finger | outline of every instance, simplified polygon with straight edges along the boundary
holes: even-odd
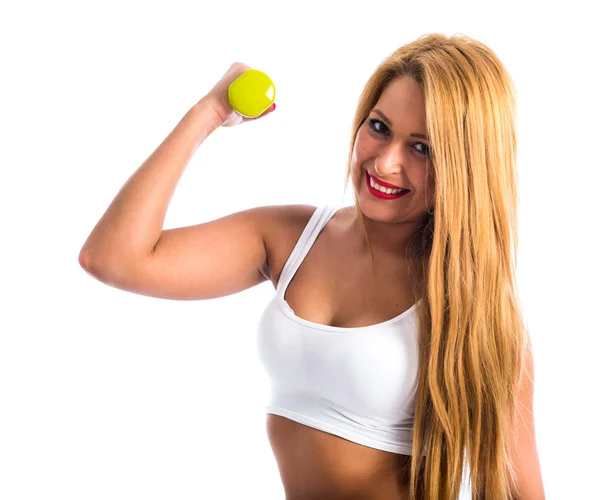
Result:
[[[276,106],[276,105],[274,102],[269,108],[260,115],[249,120],[256,120],[265,116],[271,113],[275,110]]]

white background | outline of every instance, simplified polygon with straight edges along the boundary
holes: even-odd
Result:
[[[216,131],[201,145],[181,178],[165,219],[164,229],[201,223],[254,206],[293,203],[351,205],[351,187],[343,197],[343,180],[352,119],[360,91],[374,68],[395,49],[427,33],[465,34],[486,43],[497,53],[516,82],[519,114],[520,236],[518,275],[521,296],[534,345],[536,374],[535,407],[538,445],[547,499],[598,498],[598,401],[599,295],[598,122],[598,42],[588,1],[572,1],[562,4],[515,2],[306,2],[260,1],[120,2],[15,2],[0,9],[1,234],[2,302],[0,349],[0,497],[4,500],[186,499],[285,498],[264,425],[269,385],[257,356],[254,326],[274,291],[269,281],[236,295],[208,301],[169,301],[137,295],[110,287],[90,277],[77,263],[81,246],[122,185],[163,140],[192,105],[216,83],[235,60],[269,73],[277,88],[277,111],[262,120]]]

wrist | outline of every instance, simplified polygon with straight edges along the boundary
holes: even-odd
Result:
[[[222,120],[214,108],[207,100],[200,100],[191,107],[178,125],[178,127],[185,127],[193,137],[194,144],[193,151],[195,152],[205,139],[221,126]]]
[[[192,111],[196,114],[201,114],[207,117],[210,129],[212,131],[221,126],[224,122],[226,118],[219,112],[219,108],[213,100],[212,101],[210,96],[205,96],[193,106]]]

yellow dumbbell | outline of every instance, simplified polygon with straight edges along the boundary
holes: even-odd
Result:
[[[254,118],[260,115],[268,109],[275,100],[276,96],[275,86],[269,76],[263,72],[255,69],[247,70],[230,84],[228,88],[228,100],[233,109],[243,116],[250,118]]]

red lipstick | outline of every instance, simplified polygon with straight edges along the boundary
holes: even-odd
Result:
[[[403,197],[408,194],[409,194],[410,190],[405,191],[395,194],[387,194],[373,188],[370,184],[370,174],[365,171],[366,175],[365,176],[367,188],[371,194],[378,198],[386,200],[391,200]],[[388,183],[384,183],[376,179],[377,184],[381,185],[383,187],[389,187],[394,189],[398,189],[401,187],[393,186]]]
[[[378,184],[383,187],[388,187],[392,189],[407,189],[400,186],[398,186],[385,182],[370,174],[367,174],[371,177],[372,177],[374,181]]]

